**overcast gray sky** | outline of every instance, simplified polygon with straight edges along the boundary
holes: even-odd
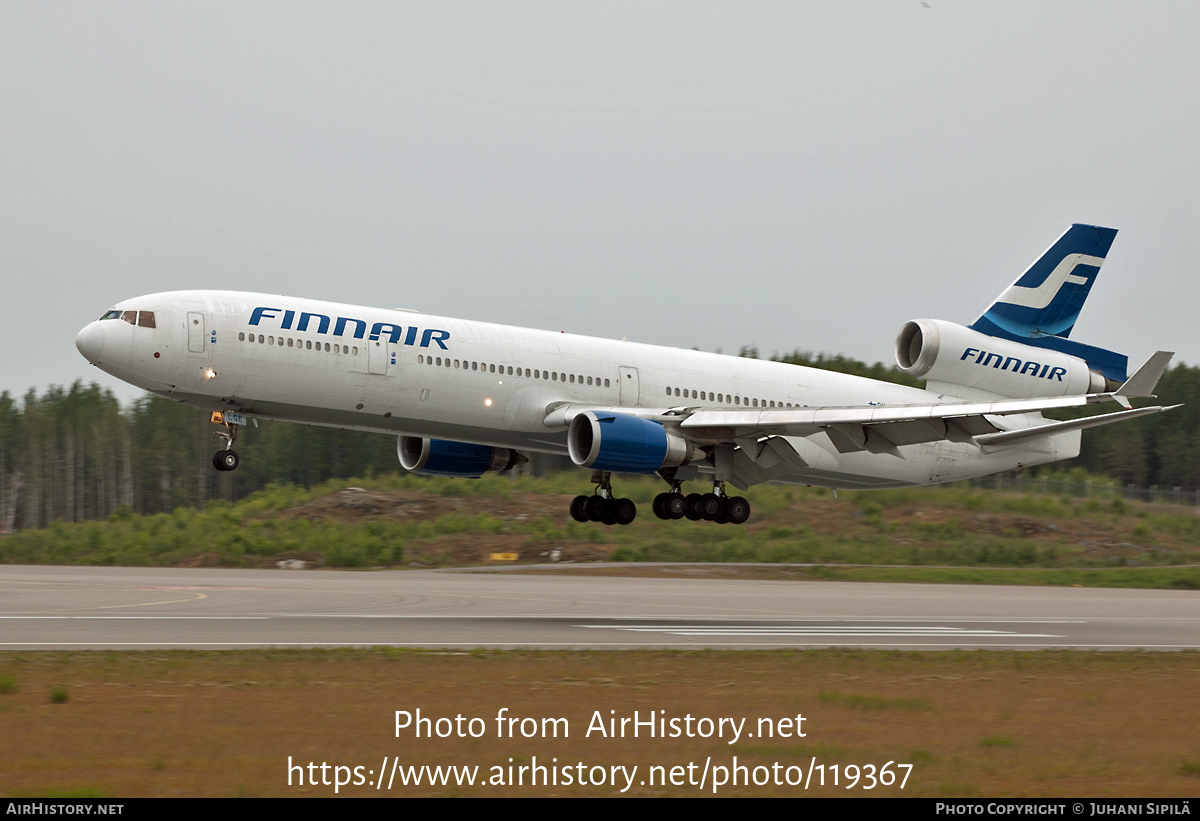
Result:
[[[755,345],[765,354],[798,348],[889,361],[895,332],[911,317],[969,322],[1073,221],[1121,229],[1072,338],[1126,352],[1134,366],[1159,347],[1200,363],[1195,242],[1200,230],[1200,4],[1123,2],[840,2],[250,3],[0,2],[0,273],[6,310],[0,328],[0,391],[95,379],[130,399],[136,392],[86,364],[72,344],[77,330],[122,297],[201,286],[284,293],[707,350]]]

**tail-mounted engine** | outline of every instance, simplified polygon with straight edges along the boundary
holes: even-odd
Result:
[[[406,470],[422,475],[442,476],[462,478],[479,478],[487,471],[505,471],[529,460],[512,449],[408,436],[399,436],[397,448],[400,463]]]
[[[896,363],[902,371],[933,383],[969,387],[1012,398],[1041,397],[1103,392],[1111,387],[1100,373],[1090,369],[1084,360],[1052,350],[986,335],[957,324],[940,320],[920,319],[907,322],[901,329],[895,343]]]

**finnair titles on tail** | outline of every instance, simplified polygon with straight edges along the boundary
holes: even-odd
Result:
[[[79,332],[75,344],[90,363],[140,388],[213,412],[227,445],[212,458],[216,470],[234,470],[240,461],[233,447],[240,427],[256,417],[396,435],[399,463],[417,473],[468,478],[511,469],[533,451],[565,455],[590,473],[595,492],[574,498],[569,511],[579,521],[629,524],[636,516],[635,504],[613,492],[612,474],[658,474],[670,488],[652,503],[658,518],[743,523],[751,516],[749,502],[726,491],[770,481],[859,489],[935,484],[1073,458],[1079,453],[1082,429],[1169,409],[1157,406],[1132,409],[1129,399],[1150,396],[1173,354],[1160,351],[1129,378],[1126,356],[1071,340],[1069,336],[1116,234],[1113,229],[1074,224],[970,326],[924,318],[904,323],[894,345],[899,368],[928,382],[925,390],[794,365],[300,298],[226,291],[177,291],[122,301]],[[1042,411],[1113,401],[1125,410],[1066,422],[1049,422]],[[684,495],[679,488],[687,480],[712,481],[712,493]]]

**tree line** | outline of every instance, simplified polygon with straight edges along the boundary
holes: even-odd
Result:
[[[328,480],[400,471],[393,439],[376,434],[270,421],[243,429],[236,446],[243,460],[237,471],[221,473],[212,469],[211,456],[222,444],[208,413],[149,393],[123,408],[109,390],[77,382],[68,389],[52,387],[40,395],[31,389],[21,400],[0,392],[0,532],[41,527],[57,520],[70,522],[109,517],[122,509],[140,513],[166,512],[181,506],[202,507],[212,500],[234,501],[273,483],[313,486]],[[1160,404],[1186,403],[1171,412],[1084,431],[1080,458],[1054,467],[1082,466],[1089,472],[1140,486],[1179,487],[1193,491],[1200,483],[1200,368],[1180,364],[1167,371],[1157,389]],[[895,368],[846,357],[797,351],[771,359],[916,386],[921,383]],[[536,472],[567,466],[565,460],[531,454]],[[743,356],[757,356],[757,350],[744,348]],[[1111,408],[1090,408],[1083,412],[1105,412]]]

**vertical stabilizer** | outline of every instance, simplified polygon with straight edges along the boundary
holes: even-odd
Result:
[[[1068,339],[1117,233],[1114,229],[1075,223],[1012,284],[1008,287],[970,328],[984,334],[1060,351],[1087,361],[1092,368],[1118,384],[1125,380],[1128,362],[1124,355],[1075,342]]]

